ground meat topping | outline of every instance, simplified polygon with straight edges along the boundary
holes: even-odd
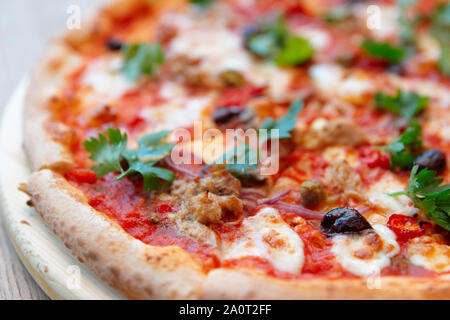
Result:
[[[224,170],[217,170],[205,177],[192,180],[179,180],[175,181],[170,190],[170,195],[180,206],[176,213],[170,214],[169,217],[175,224],[179,232],[195,238],[201,241],[210,242],[212,238],[213,231],[206,226],[215,223],[220,223],[225,213],[229,212],[239,216],[243,211],[243,203],[239,196],[241,189],[241,183],[228,172]]]
[[[329,146],[341,145],[355,147],[363,144],[366,140],[365,134],[362,131],[355,123],[345,119],[338,119],[327,121],[324,119],[316,119],[309,129],[304,135],[301,144],[310,149],[323,148]]]

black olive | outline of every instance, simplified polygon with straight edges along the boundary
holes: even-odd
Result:
[[[325,214],[321,222],[321,226],[327,234],[344,233],[359,233],[365,230],[373,229],[370,224],[356,209],[349,207],[343,207],[334,209]]]
[[[119,158],[121,168],[125,171],[129,169],[129,164],[125,157],[121,156],[120,155],[120,160]]]
[[[216,124],[221,125],[226,124],[235,119],[241,114],[242,110],[241,108],[237,107],[221,107],[217,109],[212,113],[212,116],[213,120]]]
[[[402,65],[398,64],[392,64],[394,65],[389,65],[386,69],[386,71],[399,75],[403,75],[404,73],[404,69]]]
[[[436,171],[438,174],[440,173],[445,169],[446,165],[446,158],[445,154],[441,151],[440,150],[432,149],[433,150],[429,150],[416,158],[414,162],[414,165],[419,165],[419,171],[424,169],[425,168]]]
[[[123,43],[118,40],[114,38],[110,38],[107,43],[108,48],[112,51],[117,51],[122,49]]]

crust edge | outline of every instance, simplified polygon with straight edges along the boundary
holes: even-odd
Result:
[[[85,262],[99,277],[131,298],[140,299],[192,299],[199,298],[204,275],[200,267],[187,252],[180,248],[173,246],[161,247],[148,245],[130,236],[117,224],[103,214],[90,207],[83,193],[72,186],[60,175],[46,169],[32,174],[28,188],[33,204],[36,210],[55,233],[81,262]]]

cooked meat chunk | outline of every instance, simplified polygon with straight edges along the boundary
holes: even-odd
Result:
[[[192,58],[186,55],[178,55],[176,56],[170,57],[166,65],[168,66],[168,71],[175,77],[179,79],[189,86],[194,86],[205,87],[213,89],[218,89],[228,87],[239,87],[245,83],[245,79],[241,73],[233,70],[226,70],[220,73],[212,73],[205,69],[202,64],[202,60],[198,58]]]
[[[173,185],[171,191],[171,195],[178,197],[194,196],[203,193],[213,193],[220,196],[236,196],[240,194],[241,186],[240,182],[227,171],[223,170],[217,170],[205,177],[200,179],[188,182],[180,180],[177,180]]]
[[[220,222],[224,212],[228,211],[231,212],[236,212],[240,213],[242,210],[242,201],[238,197],[234,195],[222,196],[209,192],[204,192],[194,196],[190,199],[189,204],[187,208],[192,218],[200,223],[205,224],[216,223]]]
[[[359,195],[358,188],[361,182],[359,175],[355,173],[355,170],[345,160],[341,160],[333,163],[325,170],[324,180],[325,184],[331,188],[335,193],[340,195],[344,198],[348,196],[355,196]]]
[[[306,207],[312,207],[317,205],[322,202],[326,199],[326,195],[323,186],[321,182],[317,180],[310,180],[302,183],[300,190],[301,204]]]
[[[169,217],[176,225],[178,232],[208,243],[212,242],[214,232],[206,226],[213,223],[219,223],[226,212],[232,212],[239,215],[243,210],[243,204],[242,200],[238,198],[241,188],[240,182],[227,171],[223,170],[218,170],[213,172],[208,176],[191,181],[177,180],[172,186],[171,191],[171,195],[180,206],[176,213],[170,214]]]
[[[328,121],[324,119],[317,119],[305,133],[299,142],[304,146],[311,149],[320,148],[330,146],[341,145],[353,147],[363,144],[366,140],[365,134],[362,131],[355,123],[345,119],[337,119]]]

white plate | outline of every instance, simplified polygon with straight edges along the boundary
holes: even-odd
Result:
[[[0,128],[0,201],[4,224],[11,240],[16,250],[27,269],[44,291],[53,299],[125,299],[123,295],[95,276],[88,267],[78,261],[64,245],[52,232],[33,208],[27,207],[26,202],[29,198],[17,188],[19,184],[27,181],[30,174],[23,149],[22,130],[22,112],[24,104],[24,99],[28,85],[28,79],[24,79],[14,93],[4,112]]]

